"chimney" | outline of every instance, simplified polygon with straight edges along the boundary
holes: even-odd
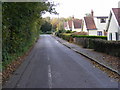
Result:
[[[74,20],[74,14],[72,17],[72,20]]]
[[[91,10],[91,16],[94,17],[94,12],[95,11]]]

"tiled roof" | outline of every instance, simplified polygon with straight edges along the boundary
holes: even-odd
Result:
[[[69,20],[68,22],[69,28],[72,28],[72,20]]]
[[[81,28],[82,24],[82,20],[76,19],[73,20],[74,26],[74,28]]]
[[[84,17],[85,22],[86,26],[87,29],[90,30],[97,29],[94,21],[93,17]]]
[[[120,8],[112,8],[113,12],[114,13],[120,27]]]

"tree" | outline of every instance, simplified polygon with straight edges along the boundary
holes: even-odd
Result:
[[[52,31],[52,24],[46,21],[45,22],[41,27],[42,32],[45,33],[49,31]]]
[[[64,28],[64,23],[66,20],[66,18],[53,18],[51,19],[52,29],[55,30],[63,30]]]
[[[45,12],[56,13],[54,9],[53,8],[54,4],[51,3],[47,1],[48,2],[42,1],[44,2],[2,2],[2,35],[2,54],[3,66],[5,63],[3,62],[7,62],[7,64],[14,59],[19,56],[23,54],[35,41],[39,36],[39,31],[42,24],[43,23],[41,15],[45,13]]]

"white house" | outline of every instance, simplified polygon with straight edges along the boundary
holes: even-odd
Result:
[[[95,16],[93,15],[93,11],[91,11],[91,15],[84,17],[84,24],[83,28],[84,26],[83,31],[87,32],[85,31],[88,31],[89,35],[95,35],[98,36],[96,35],[101,36],[105,36],[106,34],[106,30],[105,32],[107,21],[108,23],[108,17],[106,16]]]
[[[82,31],[83,20],[79,19],[76,19],[72,18],[72,20],[70,20],[64,23],[64,29],[66,30],[75,31],[79,32]]]
[[[83,31],[88,32],[88,35],[97,35],[97,30],[93,17],[89,16],[88,17],[84,17],[84,22]]]
[[[115,40],[120,40],[120,8],[112,8],[110,12],[108,23],[106,29],[108,32],[107,37],[108,35],[108,40],[113,40],[117,41]]]
[[[95,16],[94,18],[95,24],[97,28],[97,35],[100,36],[105,36],[106,34],[106,25],[108,22],[108,16]]]
[[[68,23],[69,22],[64,22],[64,29],[66,30],[70,30]]]

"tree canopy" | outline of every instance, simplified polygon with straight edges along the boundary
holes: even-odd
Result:
[[[41,29],[43,33],[48,33],[46,32],[52,31],[52,24],[49,22],[45,21],[43,25],[42,24]]]
[[[38,38],[40,29],[43,22],[42,19],[41,15],[46,12],[55,13],[57,13],[56,12],[53,7],[55,5],[51,3],[47,1],[48,2],[43,1],[45,2],[3,2],[2,5],[2,28],[3,26],[2,35],[2,39],[3,37],[2,44],[2,54],[3,58],[2,58],[4,62],[7,62],[14,59],[24,53],[35,41]]]

